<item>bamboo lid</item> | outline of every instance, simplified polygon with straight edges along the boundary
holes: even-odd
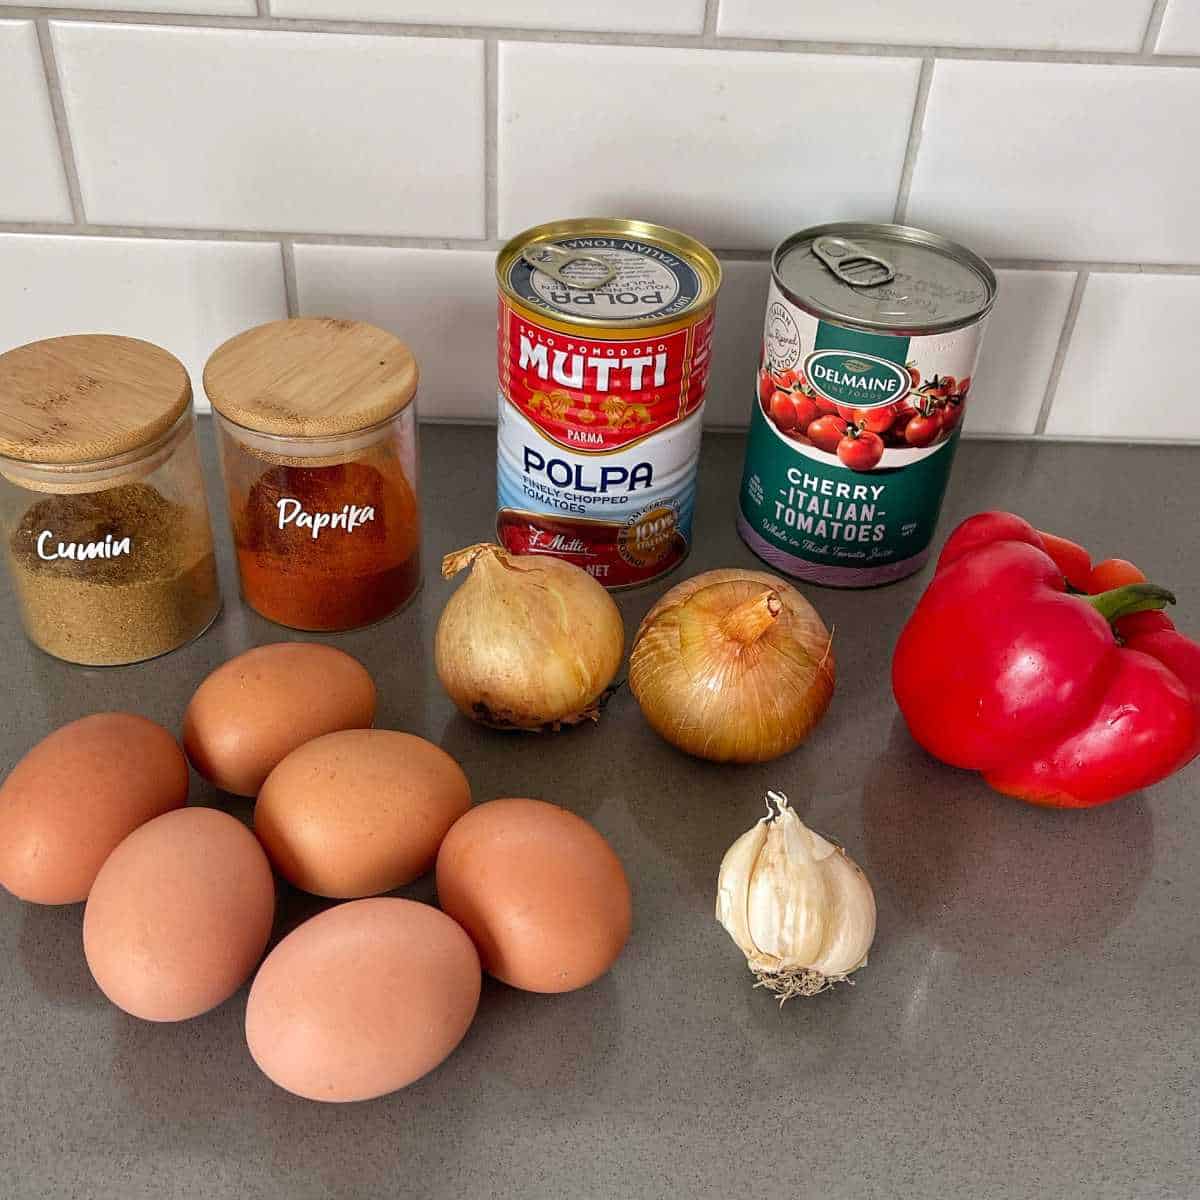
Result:
[[[204,387],[214,409],[233,423],[260,433],[296,437],[318,437],[357,432],[383,421],[405,408],[415,395],[419,375],[416,361],[406,345],[389,332],[365,323],[327,318],[297,318],[264,324],[234,337],[215,350],[204,367]]]
[[[116,457],[150,444],[167,432],[187,409],[192,395],[188,372],[172,354],[146,341],[114,335],[90,334],[59,337],[26,344],[0,355],[0,456],[25,462],[58,465],[93,463]]]

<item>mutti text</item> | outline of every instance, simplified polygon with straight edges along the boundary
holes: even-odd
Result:
[[[561,458],[548,459],[536,448],[526,445],[524,449],[524,470],[527,475],[543,477],[559,488],[567,488],[579,493],[606,495],[613,492],[630,492],[653,487],[653,468],[651,463],[642,461],[630,467],[609,464],[601,465],[589,462],[574,462]]]
[[[573,389],[604,393],[614,390],[622,392],[639,392],[649,387],[664,387],[667,378],[668,355],[665,350],[616,356],[599,355],[553,348],[543,343],[535,343],[527,334],[521,333],[519,345],[519,369],[533,372],[539,379]]]

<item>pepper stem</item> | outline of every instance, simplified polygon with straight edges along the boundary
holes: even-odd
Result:
[[[780,598],[774,590],[767,589],[760,594],[736,606],[727,613],[721,623],[721,629],[726,636],[745,645],[751,645],[757,642],[775,622],[783,608]]]
[[[1176,603],[1176,597],[1167,589],[1151,583],[1132,583],[1097,594],[1079,597],[1089,602],[1110,624],[1120,618],[1136,613],[1161,610],[1167,605]]]

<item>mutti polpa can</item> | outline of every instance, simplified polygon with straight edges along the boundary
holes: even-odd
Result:
[[[896,581],[918,570],[927,558],[966,411],[985,321],[998,292],[994,272],[978,255],[938,235],[898,225],[839,223],[807,229],[785,240],[774,252],[761,357],[740,497],[739,532],[753,551],[779,571],[817,583],[854,588]]]
[[[682,562],[690,546],[703,402],[709,370],[715,299],[722,273],[714,254],[687,235],[641,221],[585,218],[538,226],[515,237],[498,255],[499,317],[498,539],[512,553],[552,555],[577,564],[610,589],[631,586],[659,577]]]

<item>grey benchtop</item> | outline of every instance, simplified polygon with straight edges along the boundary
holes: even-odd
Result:
[[[140,1198],[613,1197],[807,1197],[1186,1198],[1200,1195],[1200,937],[1200,764],[1147,792],[1091,812],[1042,811],[990,793],[974,776],[933,763],[909,741],[889,693],[890,647],[929,574],[870,592],[804,589],[836,633],[838,684],[831,710],[806,747],[771,765],[721,768],[686,758],[655,738],[627,692],[617,694],[598,726],[542,737],[490,733],[458,717],[433,676],[430,648],[436,618],[451,589],[437,574],[442,552],[488,537],[493,510],[494,431],[430,426],[422,432],[425,589],[403,614],[374,628],[329,639],[365,661],[381,688],[380,724],[426,735],[460,760],[478,797],[537,796],[574,808],[598,826],[625,861],[635,895],[635,935],[613,972],[588,989],[558,998],[527,995],[487,982],[478,1018],[461,1047],[440,1069],[403,1092],[366,1105],[317,1106],[279,1091],[253,1067],[240,1032],[246,991],[205,1017],[172,1027],[142,1023],[110,1007],[91,983],[80,949],[81,908],[29,907],[0,892],[0,1197]],[[971,442],[961,447],[939,536],[978,508],[1008,507],[1105,555],[1126,555],[1178,592],[1180,626],[1200,636],[1200,449]],[[752,984],[740,954],[713,919],[715,873],[726,846],[760,816],[767,788],[786,790],[809,825],[842,841],[874,881],[880,909],[877,945],[855,985],[780,1009]],[[218,663],[251,645],[298,636],[255,617],[238,600],[207,428],[204,443],[227,603],[217,625],[197,643],[147,666],[85,671],[50,660],[27,646],[6,592],[0,610],[4,695],[0,728],[0,771],[54,726],[98,709],[133,709],[176,728],[191,690]],[[720,565],[760,566],[733,530],[743,439],[719,434],[705,439],[693,556],[671,580]],[[629,636],[666,583],[620,596]],[[319,906],[284,889],[277,936]],[[250,812],[193,778],[192,801]],[[431,898],[428,880],[407,893]]]

